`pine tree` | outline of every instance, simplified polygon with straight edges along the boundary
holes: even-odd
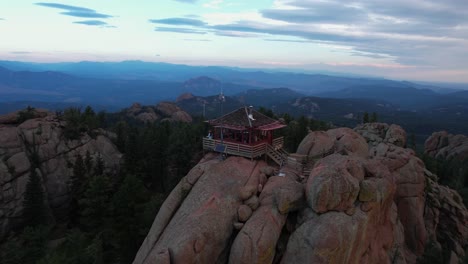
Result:
[[[85,158],[84,162],[85,168],[87,173],[90,174],[93,167],[93,158],[92,158],[90,153],[89,150],[87,150],[85,156]]]
[[[127,123],[123,121],[121,121],[117,123],[115,127],[116,139],[116,145],[119,150],[123,153],[126,151],[126,140],[128,132],[127,133],[128,128]]]
[[[43,190],[41,181],[40,176],[36,173],[36,168],[32,167],[30,172],[29,179],[26,185],[26,189],[24,194],[23,207],[24,207],[23,212],[24,222],[26,226],[36,226],[43,225],[47,223],[47,211],[44,202],[45,195]]]
[[[416,137],[414,133],[411,133],[409,138],[409,142],[410,148],[411,148],[416,151]]]
[[[32,227],[28,226],[18,235],[10,238],[6,241],[0,245],[0,263],[5,264],[36,264],[39,259],[43,257],[46,252],[47,248],[47,242],[50,231],[48,227],[42,226]],[[48,264],[51,262],[46,262]]]
[[[81,219],[80,220],[82,225],[89,231],[97,233],[105,229],[109,220],[110,214],[110,203],[112,188],[110,180],[106,175],[99,175],[91,177],[87,188],[79,202]]]
[[[127,175],[112,199],[112,205],[113,211],[112,216],[113,226],[113,233],[116,239],[117,247],[122,263],[131,263],[144,237],[139,231],[144,228],[142,220],[143,218],[145,208],[145,204],[149,199],[149,194],[141,181],[133,175]]]
[[[373,112],[370,118],[370,121],[371,123],[378,122],[378,120],[377,113],[375,112]]]
[[[96,159],[96,163],[94,169],[94,175],[96,176],[103,175],[104,171],[104,162],[100,154],[99,154]]]
[[[128,135],[128,139],[125,143],[125,166],[128,171],[132,173],[137,173],[139,169],[139,162],[141,161],[140,156],[141,152],[141,148],[139,148],[139,144],[138,140],[139,136],[138,129],[134,128],[130,128],[129,131]]]
[[[369,123],[369,113],[368,112],[364,112],[363,119],[363,123],[366,124],[364,123]]]
[[[79,108],[72,107],[67,109],[64,112],[64,118],[66,122],[66,124],[64,128],[64,136],[68,139],[72,140],[77,139],[80,137],[81,132],[87,131],[86,130],[86,129],[83,125],[81,110],[80,108]]]
[[[34,264],[41,258],[45,255],[48,235],[50,230],[46,227],[42,226],[38,226],[36,227],[28,227],[24,229],[22,235],[21,233],[20,239],[22,242],[22,258],[21,263],[26,264]]]
[[[95,129],[99,127],[99,122],[98,118],[95,113],[93,109],[89,106],[87,106],[84,111],[82,115],[82,118],[88,132],[90,132]]]
[[[75,163],[73,167],[72,184],[72,191],[78,186],[82,183],[86,173],[86,170],[83,159],[82,159],[81,155],[78,154],[76,157]]]
[[[73,167],[73,173],[70,180],[71,184],[71,197],[69,213],[69,217],[72,224],[76,224],[78,220],[79,216],[79,206],[78,202],[81,198],[84,192],[86,184],[86,169],[82,157],[78,154],[76,158],[75,163]]]

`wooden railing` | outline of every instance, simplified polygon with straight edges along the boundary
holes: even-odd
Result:
[[[267,144],[263,142],[253,146],[225,141],[224,140],[221,144],[221,140],[215,139],[203,138],[203,149],[208,150],[217,151],[228,154],[250,158],[255,158],[260,156],[266,153],[266,148]]]
[[[221,144],[221,140],[215,139],[203,138],[203,149],[221,152],[232,155],[235,155],[250,158],[255,158],[263,155],[267,153],[267,142],[260,142],[254,145],[250,145],[224,140]],[[272,147],[277,150],[282,149],[284,142],[284,137],[274,138]],[[218,145],[219,149],[216,149]],[[219,145],[224,145],[220,147]]]
[[[284,137],[280,137],[273,139],[272,146],[273,146],[275,150],[282,149],[284,145]]]

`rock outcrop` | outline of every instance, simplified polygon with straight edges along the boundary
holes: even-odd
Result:
[[[170,121],[191,122],[192,122],[192,118],[188,113],[184,111],[174,103],[166,102],[160,102],[156,107],[156,109],[163,113],[165,115],[169,117],[165,118]]]
[[[85,133],[78,140],[67,140],[63,134],[63,121],[59,121],[54,114],[41,111],[40,117],[30,119],[18,125],[0,124],[0,239],[12,229],[22,224],[23,198],[31,169],[32,157],[33,152],[38,155],[39,173],[42,179],[43,189],[46,193],[47,199],[46,203],[54,217],[61,217],[66,214],[69,203],[69,191],[70,177],[73,173],[73,166],[77,155],[85,156],[87,151],[93,159],[102,158],[106,172],[118,170],[120,163],[121,155],[109,138],[109,133],[103,130],[95,130],[95,138]]]
[[[442,131],[433,133],[425,142],[425,153],[430,156],[434,158],[442,159],[446,160],[450,160],[454,158],[461,160],[468,160],[468,137],[464,135],[456,135],[450,134],[446,131]]]
[[[44,117],[48,115],[48,111],[46,109],[42,109],[30,108],[31,109],[20,110],[22,111],[17,111],[3,115],[0,116],[0,125],[17,124],[21,123],[25,120],[22,120],[22,115],[26,115],[25,114],[29,115],[29,118],[40,118]]]
[[[295,156],[306,156],[307,166],[312,166],[310,174],[304,177],[295,165],[281,169],[285,176],[275,176],[275,169],[260,161],[251,161],[238,157],[231,157],[223,161],[213,154],[208,154],[176,187],[161,208],[146,239],[135,258],[134,263],[415,263],[424,253],[428,242],[435,242],[438,247],[446,249],[445,261],[460,261],[468,244],[468,212],[457,193],[436,183],[435,178],[411,149],[406,149],[406,132],[399,126],[376,123],[362,125],[353,130],[345,128],[310,132],[301,143]]]
[[[130,118],[133,118],[142,122],[147,123],[152,123],[158,121],[164,121],[166,120],[172,122],[184,122],[188,123],[192,122],[192,117],[188,113],[184,111],[174,103],[170,102],[161,102],[154,106],[143,106],[138,103],[134,103],[131,107],[124,110],[125,115]]]

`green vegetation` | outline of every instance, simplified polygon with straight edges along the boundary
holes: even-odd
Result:
[[[102,126],[103,121],[105,114],[103,112],[96,114],[93,109],[88,105],[83,112],[81,108],[73,107],[66,109],[63,114],[57,115],[67,122],[64,129],[64,136],[68,139],[72,140],[77,139],[84,133],[88,133],[92,136],[94,136],[93,131],[98,128]]]
[[[438,176],[438,182],[451,188],[457,191],[463,199],[463,203],[468,207],[468,164],[467,160],[461,160],[457,158],[446,160],[433,158],[429,156],[424,154],[420,154],[420,158],[424,161],[426,168]]]
[[[29,179],[27,183],[23,203],[24,210],[23,213],[24,223],[26,226],[35,227],[47,224],[47,210],[44,203],[45,196],[40,177],[37,173],[35,167],[32,168],[29,175]]]
[[[362,119],[363,123],[369,123],[369,116],[368,112],[365,112],[363,116],[363,121]]]
[[[32,264],[36,263],[46,253],[47,249],[46,247],[50,231],[49,227],[41,226],[31,227],[29,226],[24,228],[24,229],[19,235],[9,238],[5,243],[0,246],[0,262],[3,264],[16,264],[20,263],[25,264]]]
[[[119,150],[124,156],[120,171],[113,173],[106,171],[103,157],[98,153],[86,153],[68,161],[68,166],[73,172],[69,182],[70,194],[70,204],[68,218],[57,223],[51,223],[48,209],[45,203],[45,194],[39,172],[41,158],[36,147],[34,134],[32,144],[26,144],[27,153],[33,168],[26,190],[24,203],[25,213],[25,224],[0,245],[0,258],[2,263],[131,263],[138,249],[149,230],[154,218],[165,198],[180,180],[199,160],[202,156],[201,142],[208,129],[202,118],[196,118],[192,124],[174,122],[142,123],[129,119],[123,114],[96,114],[90,106],[83,111],[78,108],[69,108],[57,116],[66,121],[64,131],[66,139],[78,139],[85,134],[93,135],[98,127],[102,127],[115,133],[113,140]],[[293,152],[310,130],[325,130],[330,127],[323,122],[307,118],[303,116],[296,119],[287,114],[280,116],[288,126],[277,132],[277,136],[284,136],[286,149]],[[272,118],[278,118],[271,110],[263,108],[259,110]],[[51,243],[55,246],[44,246]]]
[[[27,120],[31,119],[35,117],[35,108],[28,106],[26,109],[18,112],[17,122],[20,123],[22,123]]]
[[[417,259],[417,263],[426,264],[439,264],[448,263],[443,258],[447,259],[448,255],[447,257],[448,252],[440,247],[440,244],[439,247],[435,241],[436,240],[431,240],[426,243],[423,255],[421,256]]]
[[[373,112],[370,116],[368,112],[364,112],[362,122],[365,123],[373,123],[378,122],[378,116],[376,112]]]
[[[69,182],[71,200],[67,219],[59,219],[57,223],[51,223],[49,217],[50,212],[45,203],[45,194],[39,172],[41,158],[35,145],[35,134],[32,143],[25,145],[32,168],[26,189],[24,203],[24,226],[20,227],[0,244],[0,263],[37,263],[41,264],[52,263],[131,263],[165,198],[182,177],[197,163],[202,154],[201,141],[207,129],[206,125],[201,118],[191,124],[166,122],[151,124],[145,124],[127,120],[125,116],[97,114],[88,106],[83,112],[78,108],[66,109],[60,117],[67,122],[64,130],[66,139],[77,139],[87,133],[92,135],[95,130],[102,126],[116,134],[114,140],[119,150],[124,154],[123,165],[118,172],[111,173],[106,170],[103,157],[98,153],[87,152],[83,155],[77,155],[67,164],[73,173]]]

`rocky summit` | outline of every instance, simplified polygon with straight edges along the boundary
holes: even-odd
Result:
[[[434,132],[426,141],[425,144],[425,153],[434,158],[449,160],[455,158],[461,160],[468,160],[468,137],[464,135],[456,135],[450,134],[446,131]]]
[[[443,251],[444,263],[457,263],[463,259],[468,243],[468,213],[457,192],[436,183],[436,175],[427,170],[413,150],[406,148],[406,132],[399,126],[380,123],[363,124],[354,129],[344,128],[310,132],[304,139],[293,156],[306,156],[308,170],[300,170],[288,163],[278,174],[278,168],[270,166],[263,160],[250,160],[239,157],[229,157],[224,160],[214,153],[208,153],[179,183],[164,202],[135,258],[133,263],[159,263],[163,264],[188,263],[414,263],[422,260],[429,251]]]
[[[52,219],[64,217],[67,213],[70,201],[70,179],[73,174],[73,166],[78,155],[84,157],[88,152],[90,158],[95,161],[98,159],[102,160],[104,171],[114,171],[119,168],[122,155],[111,142],[112,134],[101,129],[95,129],[93,137],[87,133],[82,133],[79,138],[72,140],[67,139],[64,135],[65,122],[60,120],[55,113],[35,110],[27,121],[19,121],[19,112],[0,117],[0,167],[0,239],[16,227],[22,225],[23,205],[24,195],[33,162],[38,162],[36,172],[39,174],[46,197],[45,204]],[[34,161],[34,156],[39,159]]]
[[[161,102],[154,106],[143,106],[138,103],[131,104],[133,105],[123,111],[126,116],[137,120],[144,123],[153,123],[157,121],[182,122],[189,123],[193,121],[191,116],[186,112],[184,111],[174,103],[168,102]]]

